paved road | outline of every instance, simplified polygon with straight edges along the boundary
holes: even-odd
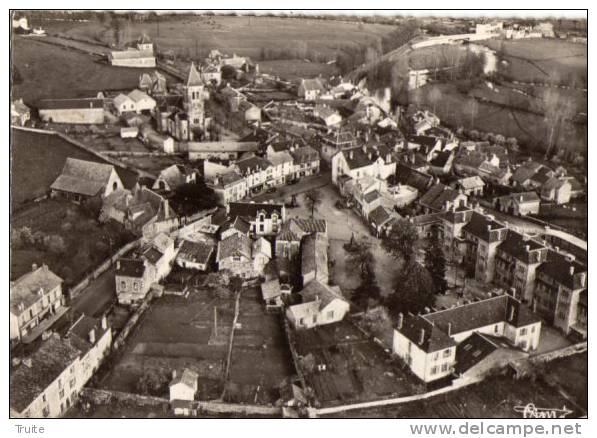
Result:
[[[252,201],[261,202],[271,200],[290,200],[291,195],[297,195],[308,191],[312,189],[323,187],[331,183],[331,172],[327,171],[319,174],[301,178],[297,184],[278,187],[275,193],[264,193],[251,198]]]
[[[109,307],[112,301],[116,299],[115,288],[115,272],[112,267],[90,283],[71,303],[71,308],[77,312],[84,313],[91,316],[98,316],[105,312]]]

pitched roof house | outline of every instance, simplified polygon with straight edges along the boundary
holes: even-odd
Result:
[[[292,326],[296,329],[307,329],[341,321],[349,311],[350,307],[349,303],[343,296],[338,286],[332,287],[318,280],[314,280],[307,284],[300,293],[303,303],[289,306],[286,311],[286,316]]]
[[[81,160],[72,158],[67,158],[65,164],[61,173],[50,187],[53,196],[61,196],[78,201],[97,196],[103,198],[109,195],[114,191],[124,187],[113,165]]]

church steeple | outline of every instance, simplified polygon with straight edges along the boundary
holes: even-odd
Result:
[[[195,66],[194,62],[192,62],[191,65],[187,81],[187,87],[199,86],[203,86],[204,84],[203,79],[202,81],[201,76]]]

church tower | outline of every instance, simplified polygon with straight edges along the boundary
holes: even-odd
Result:
[[[184,102],[184,107],[189,119],[190,128],[197,127],[203,128],[204,122],[204,101],[206,97],[205,85],[194,63],[192,63],[190,69],[185,89]]]

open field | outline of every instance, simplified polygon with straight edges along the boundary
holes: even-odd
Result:
[[[325,325],[309,330],[295,332],[297,354],[303,357],[301,365],[308,386],[313,388],[317,399],[324,406],[362,402],[385,397],[396,397],[414,394],[418,387],[414,377],[402,371],[389,355],[348,321],[346,320],[337,323]],[[317,369],[322,365],[326,366],[324,370]]]
[[[205,400],[219,398],[223,389],[223,369],[227,352],[228,336],[233,317],[234,301],[230,299],[217,297],[206,290],[193,290],[188,298],[166,296],[155,300],[143,316],[128,341],[125,350],[118,357],[110,372],[99,385],[104,388],[130,392],[138,392],[137,383],[144,373],[151,370],[160,374],[169,382],[173,370],[187,367],[199,373],[199,386],[198,397]],[[214,333],[214,306],[218,309],[217,337]],[[167,384],[163,389],[162,396],[167,396]]]
[[[50,186],[61,172],[67,157],[96,162],[104,162],[101,158],[64,140],[57,135],[53,135],[13,129],[11,133],[11,205],[15,207],[27,201],[43,195],[48,191]],[[136,172],[118,167],[116,169],[126,188],[133,188],[137,178]]]
[[[421,102],[428,108],[433,109],[434,105],[428,98],[430,91],[435,88],[441,91],[441,98],[435,105],[435,110],[443,122],[456,128],[462,126],[496,134],[501,134],[507,137],[516,137],[520,144],[525,144],[533,147],[538,145],[541,150],[548,142],[551,125],[541,116],[527,112],[498,106],[488,102],[477,102],[477,110],[474,119],[466,109],[470,107],[473,98],[462,94],[451,84],[430,84],[412,93],[414,95],[420,93]],[[587,126],[566,122],[560,133],[558,144],[570,151],[585,151],[587,147]],[[461,109],[455,112],[455,108]]]
[[[584,414],[574,409],[567,400],[554,389],[538,379],[534,382],[528,379],[516,380],[510,377],[498,376],[486,380],[482,383],[427,400],[400,405],[351,411],[328,416],[342,418],[486,418],[522,418],[522,414],[513,410],[518,406],[523,407],[530,403],[538,407],[545,407],[560,409],[564,406],[568,409],[575,411],[566,418],[578,417]]]
[[[27,104],[33,104],[39,99],[48,98],[95,97],[99,91],[131,90],[138,86],[139,77],[143,72],[152,71],[152,69],[113,67],[95,57],[79,52],[44,43],[30,38],[14,37],[12,41],[12,65],[18,69],[22,82],[13,86],[12,91],[13,98],[23,98]]]
[[[566,392],[572,396],[579,405],[585,409],[588,409],[588,354],[587,352],[555,360],[549,363],[548,378],[560,385]]]
[[[300,78],[310,78],[315,77],[321,74],[324,77],[328,77],[338,73],[335,64],[331,64],[314,62],[308,62],[304,60],[272,60],[270,61],[259,61],[260,72],[279,76],[288,80],[292,80]]]
[[[65,280],[66,286],[72,285],[81,279],[83,275],[101,263],[113,252],[132,238],[118,223],[99,224],[83,207],[64,201],[46,200],[31,205],[15,214],[11,217],[11,279],[15,279],[31,269],[33,263],[40,265],[45,262],[50,269]],[[29,229],[32,237],[26,237],[23,228]],[[109,248],[111,242],[114,248]],[[49,243],[45,239],[52,239]]]
[[[230,390],[226,392],[229,401],[264,404],[274,404],[279,397],[278,387],[287,378],[292,376],[295,372],[283,327],[282,316],[278,314],[266,313],[262,300],[259,287],[250,287],[242,291],[240,303],[240,311],[238,322],[242,325],[235,332],[229,378],[229,385],[235,388],[234,395]]]
[[[586,87],[587,81],[587,46],[557,39],[534,39],[520,40],[502,40],[492,39],[480,43],[497,51],[508,63],[505,74],[514,80],[525,82],[549,82],[562,83],[579,87]]]
[[[197,57],[204,56],[213,48],[229,54],[235,53],[242,56],[249,56],[257,60],[261,58],[262,50],[286,51],[295,50],[299,42],[308,51],[331,60],[339,48],[375,42],[376,39],[393,30],[393,26],[386,25],[336,21],[270,17],[247,17],[215,16],[211,17],[183,17],[147,23],[132,22],[125,25],[124,39],[133,40],[145,33],[151,37],[161,51],[171,50],[182,55]],[[41,24],[50,32],[59,33],[74,37],[80,37],[105,43],[113,43],[113,32],[109,25],[96,22],[80,22],[46,21]]]

